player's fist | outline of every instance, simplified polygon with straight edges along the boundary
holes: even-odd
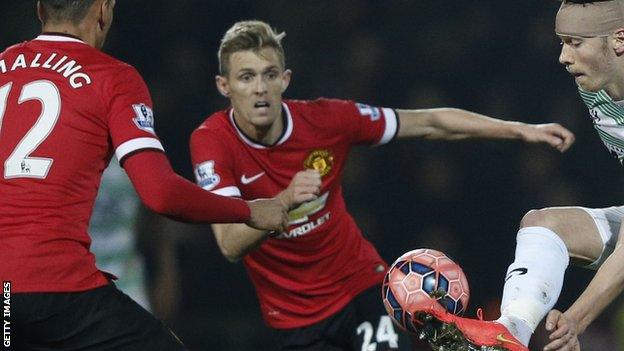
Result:
[[[575,137],[573,133],[564,127],[556,123],[550,123],[548,124],[539,124],[535,125],[527,124],[521,124],[520,130],[521,138],[523,141],[531,143],[546,143],[562,152],[566,151],[575,141]]]
[[[251,212],[250,220],[245,224],[257,229],[282,232],[288,227],[288,218],[285,207],[280,199],[259,199],[257,200],[247,202]]]
[[[580,351],[580,345],[578,339],[578,322],[570,316],[557,310],[551,310],[546,319],[546,330],[550,332],[550,343],[544,347],[544,351],[551,351],[555,350],[566,351]]]
[[[289,210],[297,207],[302,203],[314,200],[318,197],[322,183],[320,173],[316,170],[305,170],[297,173],[293,178],[287,189],[279,193],[277,196]]]

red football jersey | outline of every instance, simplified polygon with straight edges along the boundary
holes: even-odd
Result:
[[[370,242],[364,238],[346,208],[342,193],[341,178],[349,150],[355,144],[383,144],[393,139],[398,129],[397,114],[391,109],[373,107],[348,101],[320,99],[313,101],[285,101],[283,105],[284,132],[275,145],[269,146],[259,144],[246,136],[236,125],[231,110],[218,112],[206,120],[193,134],[191,140],[191,152],[198,184],[205,189],[221,195],[241,197],[246,200],[273,197],[286,188],[296,173],[305,169],[317,169],[322,175],[321,194],[317,200],[302,205],[289,213],[290,225],[287,232],[267,240],[258,249],[245,256],[244,263],[255,286],[264,320],[273,328],[292,328],[310,325],[337,312],[362,291],[381,282],[387,266]]]
[[[49,34],[9,48],[0,55],[0,241],[2,248],[0,255],[0,280],[11,280],[14,292],[60,292],[88,290],[108,283],[105,275],[96,268],[94,255],[89,251],[90,239],[87,233],[88,223],[102,174],[113,153],[120,159],[140,149],[162,149],[162,145],[154,133],[151,97],[142,79],[134,68],[103,53],[73,37]]]

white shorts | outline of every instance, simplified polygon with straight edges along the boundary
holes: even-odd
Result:
[[[581,207],[579,208],[585,211],[593,218],[604,245],[603,250],[598,260],[585,267],[596,271],[602,264],[613,252],[618,239],[621,222],[624,217],[624,206],[613,206],[615,207],[601,208],[597,209]]]

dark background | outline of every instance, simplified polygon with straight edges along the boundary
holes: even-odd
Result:
[[[470,316],[478,306],[486,306],[486,317],[495,318],[506,269],[513,257],[517,226],[524,213],[533,208],[569,205],[600,207],[622,204],[622,170],[601,145],[571,78],[558,63],[559,41],[553,33],[553,20],[558,5],[557,1],[409,1],[405,0],[267,1],[162,1],[118,1],[115,21],[104,51],[135,66],[144,77],[154,97],[157,131],[176,170],[191,180],[188,140],[191,132],[213,111],[226,107],[228,102],[217,93],[213,81],[218,68],[216,53],[221,36],[236,20],[261,19],[287,34],[284,42],[288,67],[295,72],[285,97],[303,99],[323,97],[347,98],[374,105],[402,108],[459,107],[499,118],[534,123],[559,122],[577,134],[577,143],[565,155],[541,146],[529,146],[516,142],[456,142],[396,141],[385,147],[354,149],[344,178],[345,194],[349,208],[365,233],[389,262],[410,248],[429,247],[445,251],[464,267],[472,289]],[[254,291],[241,264],[232,265],[222,258],[206,226],[173,225],[148,213],[143,216],[144,242],[154,296],[160,296],[154,311],[174,328],[192,350],[270,350],[271,331],[262,324]],[[3,1],[0,16],[0,48],[35,37],[40,29],[35,13],[35,1]],[[611,306],[585,335],[582,350],[624,350],[616,338],[623,336],[621,301]],[[566,308],[578,295],[593,274],[573,267],[569,271],[558,307]],[[171,256],[168,285],[154,283],[164,270],[158,263],[160,255]],[[533,347],[541,345],[539,334]]]

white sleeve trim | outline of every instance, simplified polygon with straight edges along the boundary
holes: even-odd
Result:
[[[383,113],[385,121],[385,129],[383,134],[381,138],[378,143],[378,145],[382,145],[387,143],[393,139],[397,132],[398,125],[397,121],[398,117],[393,109],[387,108],[382,108]]]
[[[144,149],[158,149],[164,152],[164,149],[161,143],[158,139],[147,137],[142,137],[129,140],[125,142],[118,146],[115,152],[116,157],[119,161],[123,159],[128,154],[137,150]]]
[[[234,186],[229,186],[223,188],[212,191],[212,193],[217,195],[231,197],[241,197],[241,193],[238,187]]]

